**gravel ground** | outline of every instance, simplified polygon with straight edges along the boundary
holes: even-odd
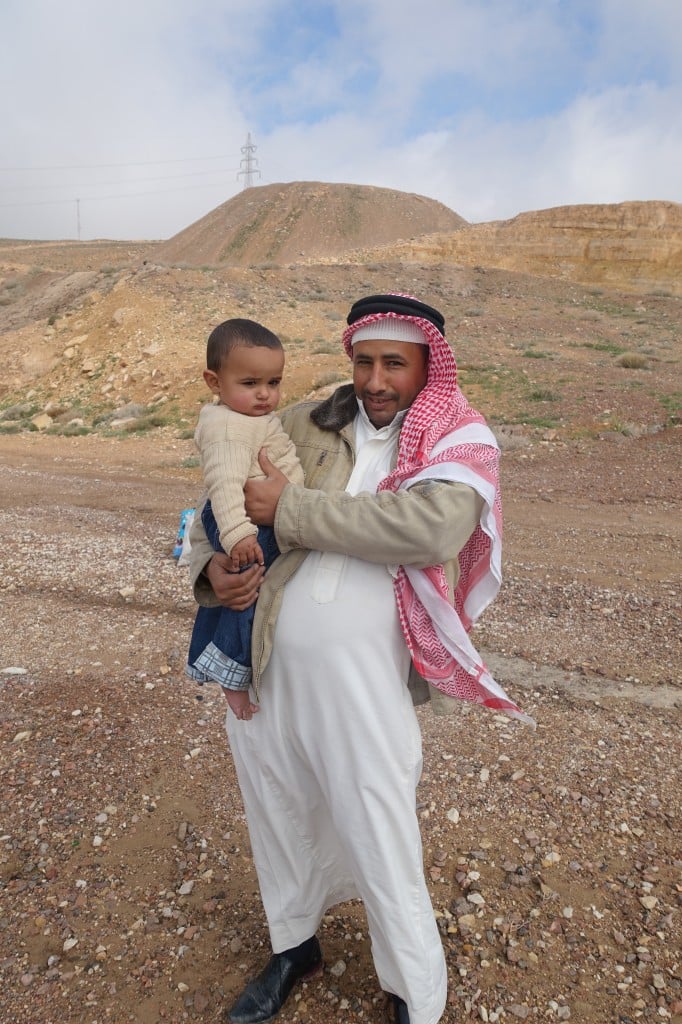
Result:
[[[4,792],[0,841],[0,1007],[2,1024],[219,1021],[244,981],[267,957],[267,938],[239,795],[222,727],[223,699],[208,689],[201,702],[181,671],[194,608],[185,575],[170,556],[180,508],[194,504],[199,488],[197,470],[185,467],[192,444],[160,435],[123,439],[16,436],[1,438],[0,751]],[[445,721],[420,708],[426,767],[418,795],[426,870],[448,960],[451,993],[444,1021],[682,1022],[680,794],[679,463],[678,431],[619,442],[538,445],[505,454],[506,582],[499,600],[486,614],[477,636],[501,682],[539,722],[535,733],[498,716],[466,706]],[[320,930],[327,964],[323,974],[298,990],[279,1018],[285,1022],[378,1022],[384,1018],[361,904],[334,907]]]

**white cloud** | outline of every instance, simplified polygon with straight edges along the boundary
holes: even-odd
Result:
[[[682,201],[681,67],[682,5],[674,0],[538,0],[343,0],[323,7],[287,0],[147,0],[143,3],[29,0],[0,10],[0,116],[4,139],[0,186],[0,235],[15,237],[75,237],[77,197],[84,237],[168,237],[232,196],[242,186],[236,176],[247,131],[252,131],[263,182],[303,179],[358,182],[412,191],[438,198],[470,220],[495,219],[550,205],[660,198]],[[288,12],[295,15],[297,38],[285,39]],[[7,167],[69,168],[11,172]],[[307,11],[314,12],[315,22],[300,24]]]

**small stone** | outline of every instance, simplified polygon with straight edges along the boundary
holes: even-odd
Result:
[[[658,903],[658,899],[654,896],[648,895],[640,898],[639,902],[645,909],[650,910],[654,909]]]
[[[334,977],[339,978],[346,972],[346,965],[343,960],[339,960],[330,968],[330,972]]]
[[[133,586],[123,586],[118,591],[119,595],[125,599],[130,599],[135,593],[137,589]]]
[[[103,837],[99,835],[94,835],[92,842],[93,847],[97,848],[101,846],[104,841]]]
[[[485,905],[485,899],[479,892],[474,892],[467,895],[467,901],[477,906],[481,906]]]
[[[653,975],[652,982],[653,987],[660,991],[665,990],[666,986],[665,978],[662,974],[658,973]]]
[[[187,895],[191,894],[194,886],[194,881],[190,880],[182,883],[178,890],[178,895]]]
[[[32,732],[31,730],[24,730],[17,733],[14,737],[12,741],[14,743],[21,743],[31,738]]]
[[[510,1014],[519,1019],[524,1020],[528,1017],[530,1011],[528,1007],[522,1004],[511,1004],[508,1009]]]
[[[73,949],[78,943],[78,938],[72,937],[65,940],[63,944],[63,951],[66,953]]]
[[[179,992],[184,993],[188,992],[189,991],[189,987],[186,983],[182,982],[179,982],[176,987]]]
[[[26,675],[28,670],[22,667],[14,666],[9,666],[2,669],[2,673],[6,675]]]
[[[230,942],[230,951],[234,954],[238,953],[242,950],[243,946],[242,940],[238,937],[234,937]]]
[[[458,809],[453,807],[447,811],[446,816],[450,821],[456,824],[460,821],[460,813]]]
[[[209,997],[203,990],[197,990],[194,995],[193,1006],[196,1013],[203,1013],[208,1008],[209,1002]]]

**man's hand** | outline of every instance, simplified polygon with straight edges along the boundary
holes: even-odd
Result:
[[[250,520],[258,525],[264,525],[273,526],[277,505],[282,492],[289,482],[286,476],[270,462],[265,448],[259,452],[259,463],[266,476],[266,480],[247,480],[244,488],[245,504],[245,510]]]
[[[256,600],[265,570],[263,566],[255,565],[241,573],[236,573],[231,569],[232,564],[229,556],[216,551],[204,569],[219,603],[236,611],[241,611],[251,606]]]

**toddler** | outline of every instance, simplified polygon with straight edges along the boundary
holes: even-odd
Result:
[[[205,381],[219,402],[202,407],[195,435],[208,497],[202,512],[202,523],[214,550],[226,552],[231,559],[234,572],[256,562],[267,567],[279,555],[272,527],[256,527],[245,513],[243,487],[247,478],[264,476],[258,462],[258,452],[264,447],[271,461],[294,483],[304,484],[303,472],[294,447],[274,412],[279,402],[285,352],[278,337],[262,325],[247,319],[230,319],[217,326],[208,338]],[[259,708],[248,697],[251,678],[251,634],[254,606],[240,612],[225,608],[198,608],[185,672],[199,683],[214,681],[220,683],[234,716],[248,721]]]

